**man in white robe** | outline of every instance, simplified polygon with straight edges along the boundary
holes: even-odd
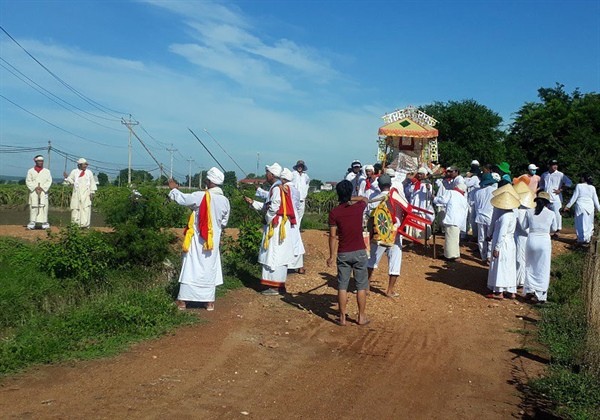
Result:
[[[71,212],[71,222],[81,227],[89,228],[91,221],[91,213],[92,201],[97,188],[96,182],[92,171],[87,169],[88,164],[86,159],[80,158],[77,162],[77,169],[73,169],[70,174],[64,173],[64,180],[66,184],[74,185],[70,204]]]
[[[540,189],[547,192],[551,198],[550,208],[554,211],[557,224],[557,229],[553,237],[558,237],[558,233],[562,228],[562,217],[560,213],[562,206],[562,192],[564,188],[568,188],[572,186],[572,181],[566,176],[562,172],[558,171],[558,161],[553,159],[548,162],[548,171],[542,174],[539,184]]]
[[[581,182],[577,184],[572,198],[563,210],[568,211],[571,207],[575,206],[575,228],[577,236],[577,242],[581,245],[589,245],[594,231],[594,211],[600,212],[600,205],[596,189],[592,182],[590,175],[582,175]]]
[[[475,222],[477,226],[477,241],[480,254],[482,261],[489,264],[491,260],[491,244],[488,240],[488,228],[492,221],[493,207],[490,201],[493,196],[493,192],[497,189],[497,181],[490,173],[486,173],[482,177],[480,184],[480,188],[473,193],[473,207],[475,214]]]
[[[305,274],[305,271],[303,262],[303,258],[305,251],[300,231],[300,223],[296,216],[296,225],[292,225],[289,235],[293,238],[295,244],[294,247],[294,261],[288,265],[288,270],[294,270],[299,274]],[[293,183],[293,173],[288,168],[284,168],[281,175],[281,179],[284,189],[288,189],[294,205],[294,209],[297,213],[300,206],[300,200],[301,194],[295,187]]]
[[[438,194],[434,200],[434,204],[444,207],[444,217],[442,221],[444,228],[445,237],[444,250],[444,257],[450,261],[460,261],[460,232],[465,230],[466,226],[468,205],[466,197],[466,185],[462,183],[450,190],[446,190],[442,196]]]
[[[417,173],[410,183],[408,190],[409,195],[407,198],[411,205],[427,211],[418,210],[414,213],[432,222],[434,221],[435,215],[435,211],[433,205],[433,191],[432,184],[426,179],[428,175],[428,170],[423,167],[418,169]],[[429,237],[431,232],[431,226],[428,225],[424,231],[412,230],[412,235],[418,239],[422,240]]]
[[[48,210],[49,204],[48,195],[48,191],[52,183],[52,179],[50,171],[43,167],[44,163],[44,156],[38,155],[34,157],[35,166],[28,170],[26,177],[26,185],[29,190],[29,199],[28,203],[30,208],[30,215],[27,229],[34,229],[38,223],[42,225],[42,229],[48,229],[50,226],[48,222]]]
[[[351,164],[350,172],[346,175],[345,179],[351,182],[353,186],[353,196],[361,196],[365,197],[366,180],[366,176],[363,172],[362,165],[359,160],[354,160]]]
[[[230,204],[220,187],[224,181],[224,174],[218,169],[214,167],[207,172],[207,190],[186,194],[179,191],[174,180],[169,179],[169,198],[178,204],[191,208],[193,212],[190,217],[184,241],[184,253],[182,267],[179,279],[180,287],[176,305],[181,309],[186,309],[186,301],[206,303],[206,309],[210,311],[214,309],[216,286],[223,284],[223,278],[220,251],[220,240],[223,229],[226,227],[230,213]]]
[[[303,160],[298,160],[296,164],[293,168],[293,176],[292,183],[293,185],[299,193],[299,206],[297,214],[297,223],[300,228],[301,225],[301,221],[305,212],[305,202],[308,194],[310,183],[310,179],[307,173],[306,174],[307,168]]]
[[[245,199],[253,208],[264,211],[265,217],[265,222],[261,244],[259,252],[258,261],[262,266],[261,283],[269,288],[260,293],[267,296],[275,296],[286,292],[285,287],[288,265],[294,262],[294,240],[289,235],[292,225],[296,223],[291,196],[283,191],[281,180],[282,167],[277,163],[265,166],[267,182],[271,185],[266,202],[262,203],[247,197]]]

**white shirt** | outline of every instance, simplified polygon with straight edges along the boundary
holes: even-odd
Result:
[[[446,210],[445,216],[442,222],[445,226],[458,226],[462,231],[466,230],[466,224],[468,205],[466,197],[456,190],[446,190],[443,195],[439,195],[434,198],[434,204],[438,205],[445,206]]]
[[[557,194],[553,191],[557,190],[562,189],[563,186],[570,187],[572,186],[572,181],[566,176],[561,172],[557,170],[551,173],[547,172],[543,173],[540,180],[539,187],[550,194],[553,202],[562,203],[562,192]]]
[[[309,186],[310,180],[309,175],[304,172],[301,173],[294,169],[293,174],[293,178],[291,182],[293,186],[297,189],[300,194],[300,200],[303,201],[306,199],[309,190]]]

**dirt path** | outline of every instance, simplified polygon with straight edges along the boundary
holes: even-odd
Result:
[[[522,355],[523,337],[514,330],[530,327],[536,312],[527,305],[512,301],[495,302],[484,299],[486,268],[473,259],[474,244],[463,248],[463,262],[451,264],[425,256],[421,247],[404,250],[399,299],[388,299],[380,293],[387,281],[386,263],[377,270],[368,301],[368,314],[372,320],[371,325],[339,327],[333,323],[336,307],[335,270],[326,268],[327,244],[324,232],[308,231],[303,234],[307,250],[306,275],[289,275],[288,280],[289,297],[264,297],[249,289],[239,290],[218,301],[215,313],[199,312],[208,322],[182,328],[167,337],[133,346],[130,351],[115,358],[41,367],[0,381],[0,418],[175,418],[420,418],[427,419],[468,418],[503,419],[524,416],[523,407],[517,385],[531,375],[538,375],[543,367],[541,361]],[[563,252],[566,243],[554,241],[554,252]],[[349,312],[353,318],[357,307],[352,299]],[[564,236],[571,240],[575,236],[570,232]]]

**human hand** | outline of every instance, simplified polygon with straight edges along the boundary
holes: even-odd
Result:
[[[35,191],[38,195],[42,193],[43,191],[43,189],[39,186],[35,188]]]
[[[327,267],[332,267],[333,265],[333,260],[332,258],[328,258],[327,261]]]
[[[562,189],[555,189],[554,188],[553,193],[558,195],[559,194],[561,193]]]
[[[498,258],[500,253],[499,252],[498,250],[494,250],[492,254],[494,258]]]
[[[68,174],[65,172],[63,172],[63,177],[66,178],[68,177]]]
[[[253,203],[253,199],[249,197],[244,196],[244,201],[245,199],[246,203],[251,204]]]
[[[168,181],[168,185],[171,190],[174,189],[178,187],[178,185],[173,178],[169,178]]]

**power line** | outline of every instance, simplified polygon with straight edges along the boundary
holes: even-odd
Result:
[[[78,96],[85,101],[99,110],[111,116],[116,117],[108,112],[107,111],[122,115],[126,113],[112,109],[101,104],[88,97],[74,88],[58,76],[42,63],[27,50],[0,25],[0,29],[17,45],[30,57],[45,70],[54,78]]]
[[[220,163],[214,156],[210,151],[200,139],[189,127],[188,129],[192,134],[204,148],[208,153],[215,161],[221,168],[223,171],[224,173],[225,171],[225,170],[223,166]]]
[[[219,143],[208,131],[205,127],[204,129],[205,133],[218,145],[221,149],[233,162],[241,171],[243,175],[244,174],[247,178],[247,174],[233,158]]]

